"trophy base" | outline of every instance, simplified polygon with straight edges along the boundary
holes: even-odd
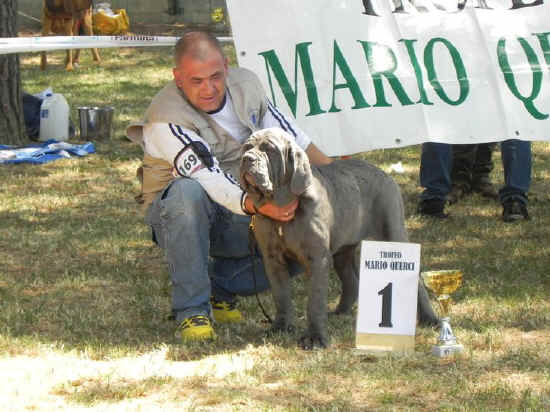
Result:
[[[459,353],[463,351],[463,345],[454,343],[456,344],[433,345],[432,350],[432,355],[436,356],[437,357],[443,357],[450,356],[456,353]]]

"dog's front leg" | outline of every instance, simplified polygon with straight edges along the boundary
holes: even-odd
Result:
[[[287,265],[279,261],[278,257],[270,257],[264,254],[267,258],[264,257],[265,270],[269,280],[276,309],[276,315],[273,323],[270,329],[270,333],[283,331],[284,332],[293,331],[293,309],[291,297],[291,290],[289,274]]]
[[[332,260],[329,250],[325,250],[321,257],[315,258],[310,262],[309,269],[311,276],[309,284],[308,309],[307,313],[308,327],[307,333],[301,338],[301,346],[305,349],[325,348],[329,345],[329,341],[327,333],[327,300],[328,278],[331,266]]]

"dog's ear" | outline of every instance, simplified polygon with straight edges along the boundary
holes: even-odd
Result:
[[[307,155],[295,142],[289,143],[288,158],[289,172],[291,173],[290,188],[292,193],[298,196],[302,194],[313,182],[311,168]]]

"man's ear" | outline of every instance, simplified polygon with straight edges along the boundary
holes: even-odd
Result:
[[[301,150],[295,143],[289,145],[288,156],[289,172],[292,173],[290,184],[290,189],[292,193],[298,196],[302,194],[313,182],[311,169],[308,157],[303,150]]]

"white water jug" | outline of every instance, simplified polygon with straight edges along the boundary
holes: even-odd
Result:
[[[54,139],[60,141],[64,141],[68,140],[69,130],[69,106],[63,95],[55,93],[48,93],[41,104],[40,115],[40,124],[39,141],[46,141],[50,139]]]

